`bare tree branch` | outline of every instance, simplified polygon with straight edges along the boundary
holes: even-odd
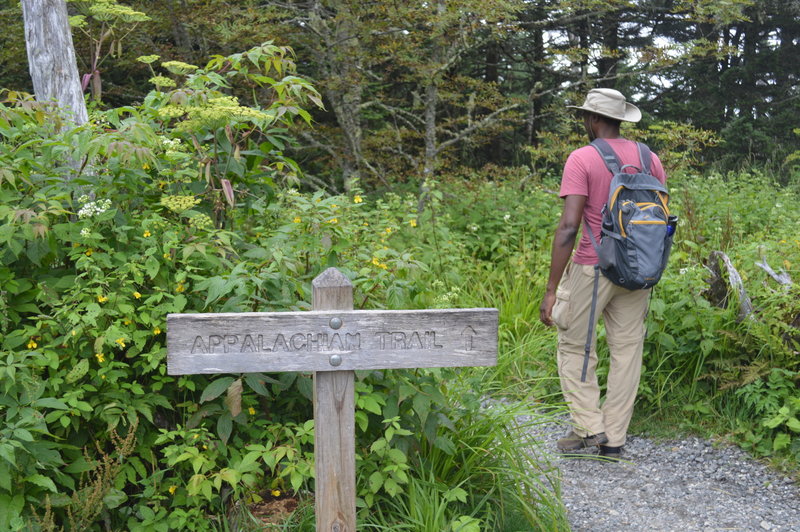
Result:
[[[485,127],[495,122],[496,117],[508,111],[521,107],[522,104],[512,104],[495,111],[461,131],[452,138],[440,143],[439,144],[436,149],[437,156],[444,149],[461,141],[476,131]]]

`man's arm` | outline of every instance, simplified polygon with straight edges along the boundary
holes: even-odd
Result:
[[[552,310],[556,300],[556,291],[574,247],[575,239],[582,222],[586,196],[578,195],[567,195],[564,202],[564,206],[560,220],[554,236],[551,254],[551,260],[549,277],[544,298],[540,307],[540,319],[546,326],[553,326]]]

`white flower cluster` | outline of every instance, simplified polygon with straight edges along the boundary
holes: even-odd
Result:
[[[181,140],[176,138],[172,139],[164,136],[160,136],[161,145],[163,146],[165,150],[169,151],[170,150],[177,151],[181,149],[182,144]]]
[[[89,218],[93,216],[101,214],[107,211],[111,207],[112,203],[109,199],[94,201],[89,201],[89,196],[85,195],[80,197],[78,202],[85,203],[78,212],[79,219]]]
[[[80,231],[80,235],[83,237],[89,237],[91,234],[91,230],[87,227],[85,228],[84,228]]]

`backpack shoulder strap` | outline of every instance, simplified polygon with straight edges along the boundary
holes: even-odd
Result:
[[[621,172],[621,164],[615,152],[608,142],[599,138],[592,141],[591,144],[598,152],[609,170],[613,176]]]
[[[651,151],[647,145],[643,143],[637,142],[639,153],[642,171],[650,175],[652,175],[651,167],[652,155]]]

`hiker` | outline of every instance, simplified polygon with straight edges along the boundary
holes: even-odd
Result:
[[[565,163],[560,191],[565,204],[553,240],[549,278],[540,308],[540,319],[547,326],[556,326],[558,330],[557,364],[564,399],[568,403],[573,427],[566,436],[558,440],[557,449],[564,454],[580,454],[584,448],[599,447],[600,456],[613,460],[621,456],[640,378],[646,314],[650,289],[628,289],[613,283],[603,274],[596,280],[598,259],[596,244],[601,236],[601,212],[608,199],[612,175],[597,148],[587,145],[572,152]],[[590,142],[603,138],[613,150],[621,165],[644,165],[638,144],[620,136],[621,121],[638,122],[641,118],[640,109],[625,100],[624,94],[612,89],[590,89],[582,106],[567,106],[578,110]],[[600,390],[597,379],[596,324],[601,313],[604,319],[610,359],[605,401],[600,406]],[[649,162],[651,174],[663,185],[667,177],[660,161],[653,153]],[[573,249],[578,231],[583,225],[583,233],[575,253]],[[595,287],[597,291],[595,313],[591,309]],[[587,225],[591,229],[595,244],[587,231]]]

